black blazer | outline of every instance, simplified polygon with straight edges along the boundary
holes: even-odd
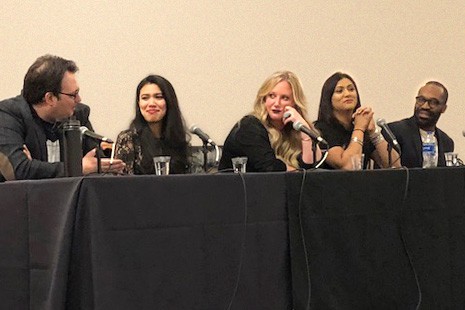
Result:
[[[60,177],[64,175],[64,166],[63,162],[51,163],[47,162],[47,156],[46,137],[42,122],[38,117],[34,117],[30,106],[21,95],[0,102],[0,153],[9,160],[13,168],[14,174],[16,179],[34,179]],[[82,125],[87,127],[92,130],[92,126],[89,120],[90,108],[86,105],[82,104],[78,104],[75,110],[75,115]],[[83,154],[91,150],[96,144],[88,139],[83,139]],[[33,161],[28,160],[24,155],[22,150],[24,143],[30,151]],[[0,173],[0,181],[5,180]],[[63,155],[63,149],[60,153]]]
[[[423,164],[422,147],[422,142],[419,128],[413,116],[409,118],[394,122],[388,124],[391,130],[396,137],[401,147],[402,154],[401,155],[401,165],[410,168],[418,167],[421,168]],[[438,166],[445,166],[445,162],[444,153],[454,151],[454,141],[445,133],[443,131],[436,127],[435,134],[438,144]]]

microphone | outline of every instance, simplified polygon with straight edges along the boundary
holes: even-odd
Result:
[[[98,134],[90,130],[86,127],[85,126],[81,126],[80,128],[81,134],[97,140],[109,143],[113,143],[114,142],[110,139],[104,136]]]
[[[376,124],[382,128],[387,136],[387,138],[385,135],[386,140],[393,143],[391,143],[394,149],[400,154],[401,154],[401,149],[400,145],[397,140],[394,134],[393,134],[385,120],[381,118],[377,120]]]
[[[198,127],[196,125],[192,125],[189,130],[191,133],[196,135],[206,144],[211,144],[212,146],[216,146],[216,143],[204,132]]]
[[[328,145],[327,141],[321,137],[318,133],[311,129],[303,125],[301,122],[297,121],[293,123],[293,128],[298,131],[302,132],[306,134],[313,139],[326,145]]]

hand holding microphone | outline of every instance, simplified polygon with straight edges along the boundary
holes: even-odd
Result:
[[[306,124],[306,122],[300,114],[295,108],[288,106],[286,107],[285,108],[285,112],[283,115],[283,123],[286,124],[290,122],[294,122],[298,121],[302,123]]]
[[[295,109],[291,108],[295,111],[291,112],[290,109],[285,112],[283,116],[284,123],[293,122],[293,128],[297,131],[301,132],[307,135],[314,140],[322,143],[326,145],[328,145],[327,141],[322,138],[320,134],[311,128],[307,125],[303,125],[307,123],[306,122]],[[297,118],[293,116],[293,112],[297,113],[303,121],[297,120]]]

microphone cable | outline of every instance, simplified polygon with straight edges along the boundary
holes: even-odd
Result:
[[[220,158],[219,159],[220,155],[220,151],[219,148],[216,144],[214,146],[215,150],[215,166],[217,166],[219,164]]]
[[[391,167],[388,168],[392,168],[395,163],[401,159],[402,152],[400,152],[399,151],[398,156],[393,162],[392,160]],[[389,149],[390,147],[389,148],[389,143],[390,142],[386,141],[388,144],[388,151],[389,153]],[[390,154],[387,155],[390,156]]]
[[[302,205],[303,201],[302,200],[307,171],[306,169],[300,169],[303,173],[301,183],[299,195],[298,207],[298,211],[300,231],[300,236],[301,236],[304,255],[305,264],[308,288],[307,295],[307,301],[305,309],[308,310],[310,309],[311,297],[312,290],[311,287],[311,279],[308,255],[305,239],[302,217]],[[324,161],[322,159],[321,163]],[[327,157],[327,151],[326,154]],[[323,158],[326,159],[326,157]]]
[[[401,203],[399,218],[399,232],[403,247],[406,254],[412,271],[414,276],[418,294],[418,300],[415,310],[419,310],[422,302],[422,292],[418,277],[418,275],[413,263],[412,256],[407,246],[407,243],[404,237],[403,232],[403,226],[402,224],[403,220],[404,206],[406,202],[408,194],[408,190],[410,181],[409,169],[404,166],[400,168],[406,172],[405,184],[404,191]]]
[[[230,310],[232,306],[237,293],[240,282],[240,280],[244,259],[245,253],[247,232],[248,212],[247,196],[247,192],[244,175],[244,174],[240,172],[236,174],[238,174],[241,179],[244,196],[244,208],[243,229],[243,233],[242,237],[241,244],[240,254],[236,279],[233,291],[230,300],[226,309]]]
[[[399,154],[399,156],[395,159],[397,160],[395,160],[390,164],[393,165],[398,161],[401,159],[401,154]],[[390,168],[392,168],[391,166]]]
[[[323,155],[322,157],[318,162],[313,169],[318,169],[325,161],[328,155],[328,151],[326,150],[324,153],[324,155],[323,153],[324,152],[320,149],[322,153]]]
[[[417,272],[413,263],[412,256],[407,246],[407,243],[404,237],[403,232],[402,217],[403,219],[404,206],[407,199],[410,180],[409,169],[405,167],[401,167],[402,170],[406,171],[406,174],[404,190],[401,205],[399,221],[399,233],[403,248],[407,256],[409,263],[409,265],[413,273],[418,294],[418,300],[415,310],[419,310],[422,302],[422,292],[421,287],[419,281]],[[304,255],[305,264],[308,288],[307,295],[307,301],[305,309],[309,310],[311,305],[311,296],[312,292],[311,281],[311,276],[310,272],[308,251],[306,246],[302,215],[303,194],[307,171],[308,170],[302,169],[303,174],[301,184],[299,196],[298,210],[300,231],[301,236]]]
[[[460,166],[464,166],[464,162],[459,158],[457,158],[457,165]]]

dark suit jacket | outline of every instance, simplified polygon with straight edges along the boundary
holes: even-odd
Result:
[[[62,158],[61,162],[55,163],[51,163],[47,162],[47,157],[46,136],[42,121],[36,116],[34,116],[29,105],[22,96],[17,96],[0,102],[0,154],[3,154],[8,159],[12,166],[14,173],[15,179],[31,179],[50,178],[64,176],[64,171],[62,141],[62,135],[59,131],[60,149]],[[75,110],[76,119],[80,120],[82,125],[92,129],[89,119],[90,108],[86,105],[79,103]],[[87,152],[95,146],[95,143],[87,139],[83,139],[83,153]],[[24,143],[30,151],[33,160],[28,160],[23,153],[23,147]],[[0,181],[5,180],[0,173]]]
[[[412,117],[394,122],[388,124],[391,130],[396,137],[401,147],[402,154],[401,155],[401,162],[403,166],[410,168],[418,167],[421,168],[423,163],[422,148],[422,143],[419,128],[413,116]],[[448,135],[438,128],[436,127],[435,135],[438,142],[438,166],[445,166],[445,162],[444,153],[449,152],[453,152],[454,148],[454,142]]]

